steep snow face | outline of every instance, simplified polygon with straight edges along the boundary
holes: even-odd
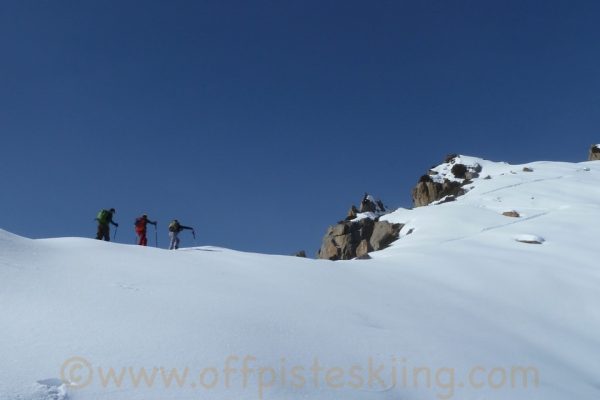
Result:
[[[0,231],[0,399],[156,399],[160,398],[263,399],[315,398],[320,399],[572,399],[597,400],[600,395],[600,269],[595,261],[599,233],[595,222],[600,216],[600,162],[572,163],[539,162],[516,166],[460,156],[464,164],[480,163],[481,175],[470,184],[468,193],[449,203],[396,211],[381,218],[405,224],[399,240],[386,250],[372,253],[373,260],[334,262],[246,253],[211,247],[167,251],[74,238],[29,240]],[[504,211],[518,211],[519,218],[503,216]]]

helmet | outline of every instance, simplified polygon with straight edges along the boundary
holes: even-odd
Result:
[[[112,213],[115,213],[117,211],[113,208],[112,207],[109,211]]]

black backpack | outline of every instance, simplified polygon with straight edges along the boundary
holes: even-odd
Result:
[[[178,232],[180,229],[180,224],[178,223],[179,222],[175,220],[170,223],[168,228],[170,232]]]

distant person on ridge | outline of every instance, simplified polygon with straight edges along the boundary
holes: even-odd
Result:
[[[147,235],[146,237],[147,229],[147,224],[151,224],[157,227],[157,221],[149,221],[147,214],[143,214],[142,216],[136,219],[134,224],[135,226],[135,231],[138,237],[138,245],[147,246]]]
[[[191,227],[181,225],[177,219],[175,219],[170,223],[168,228],[169,232],[170,241],[169,250],[178,249],[180,241],[178,237],[179,232],[183,230],[191,230],[195,239],[195,230]]]
[[[110,228],[109,224],[111,224],[118,228],[118,223],[113,221],[113,216],[116,212],[114,208],[112,208],[109,210],[103,209],[100,211],[95,219],[98,223],[97,234],[96,239],[101,240],[110,241]]]

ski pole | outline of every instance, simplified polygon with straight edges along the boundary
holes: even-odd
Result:
[[[118,225],[117,227],[116,225],[115,230],[113,237],[113,241],[116,241],[117,233],[118,229]]]
[[[157,223],[153,226],[155,226],[155,240],[156,246],[158,249],[158,242],[157,227]]]

